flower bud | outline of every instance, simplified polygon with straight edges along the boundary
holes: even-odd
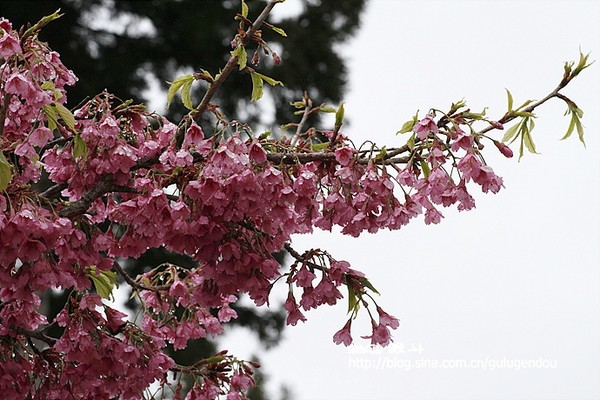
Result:
[[[494,140],[494,143],[495,145],[498,149],[505,157],[509,158],[513,157],[513,152],[510,148],[510,147],[501,142]]]

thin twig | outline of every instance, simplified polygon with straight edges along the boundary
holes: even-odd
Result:
[[[170,285],[148,286],[138,282],[129,276],[123,269],[117,261],[113,262],[113,267],[118,274],[133,288],[140,290],[144,290],[156,292],[168,290],[170,287]]]

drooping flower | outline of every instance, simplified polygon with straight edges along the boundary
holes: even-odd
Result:
[[[349,319],[342,329],[341,329],[334,334],[333,339],[334,343],[337,344],[343,343],[346,347],[350,345],[352,342],[351,329],[351,325],[352,319]]]
[[[417,135],[420,140],[424,140],[428,137],[430,133],[437,134],[439,130],[436,124],[431,115],[427,115],[427,116],[418,122],[414,125],[413,130]]]

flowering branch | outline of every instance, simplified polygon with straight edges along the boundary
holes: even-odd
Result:
[[[589,64],[582,53],[578,64],[567,63],[560,85],[542,100],[513,109],[512,97],[508,91],[508,112],[498,121],[489,121],[483,113],[471,113],[464,102],[453,104],[447,114],[435,109],[422,119],[415,115],[399,131],[410,135],[403,146],[388,149],[367,141],[357,148],[342,130],[344,107],[313,107],[308,95],[294,105],[302,115],[293,138],[270,139],[267,135],[254,136],[246,124],[221,120],[224,129],[207,139],[197,121],[206,109],[217,110],[210,100],[235,67],[250,72],[253,82],[253,101],[260,97],[263,82],[279,83],[245,66],[246,46],[251,40],[266,49],[258,30],[278,0],[271,0],[250,28],[244,0],[234,51],[218,77],[198,73],[176,80],[175,89],[182,87],[183,104],[192,111],[177,124],[128,102],[123,102],[104,92],[71,111],[65,107],[65,87],[75,83],[75,76],[45,44],[37,40],[37,30],[59,14],[48,17],[20,36],[6,20],[0,18],[0,53],[2,60],[0,127],[0,333],[0,376],[10,376],[10,385],[1,387],[6,398],[51,394],[55,398],[137,398],[154,382],[167,386],[169,372],[192,374],[195,378],[191,394],[197,398],[240,398],[253,384],[252,365],[221,352],[190,367],[177,366],[167,354],[167,345],[176,350],[187,348],[188,341],[222,334],[224,325],[238,315],[231,306],[241,294],[248,294],[258,307],[267,303],[274,283],[284,281],[289,287],[285,306],[289,326],[307,320],[302,312],[342,299],[341,286],[348,288],[348,320],[332,341],[349,345],[352,341],[351,324],[364,308],[371,323],[371,345],[387,345],[392,341],[390,331],[399,327],[399,321],[381,309],[375,299],[376,289],[363,274],[318,248],[299,254],[290,243],[292,235],[340,227],[343,234],[354,236],[383,229],[398,230],[422,214],[427,225],[440,223],[442,208],[454,206],[460,211],[475,208],[472,187],[496,194],[504,183],[484,161],[482,140],[491,140],[504,156],[513,156],[507,143],[520,136],[522,145],[535,152],[530,133],[534,109],[555,96],[565,102],[572,119],[565,138],[576,128],[582,142],[581,109],[560,91]],[[133,279],[117,260],[138,257],[153,247],[191,256],[199,267],[189,269],[165,263]],[[127,322],[127,316],[102,302],[111,297],[119,275],[135,291],[141,304],[139,325]],[[57,288],[70,289],[76,294],[52,321],[40,314],[41,293]],[[304,128],[312,112],[336,112],[333,129]],[[194,79],[209,81],[209,87],[198,107],[193,110],[188,92]],[[24,341],[13,333],[46,342],[49,352],[23,351]],[[498,141],[484,134],[516,118],[523,118]],[[294,259],[288,271],[283,270],[273,254],[284,248]],[[47,337],[43,330],[55,324],[63,330],[57,339]],[[39,190],[43,169],[52,185],[40,194]],[[473,126],[481,120],[491,125],[478,132]]]

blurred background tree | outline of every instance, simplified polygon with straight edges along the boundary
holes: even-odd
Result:
[[[39,37],[61,54],[62,62],[79,76],[79,83],[68,91],[68,105],[71,109],[105,89],[124,100],[131,99],[138,103],[158,103],[156,97],[166,98],[167,83],[182,74],[204,69],[216,75],[229,56],[230,44],[237,27],[234,17],[241,7],[240,0],[1,0],[0,15],[10,20],[15,28],[34,22],[60,8],[63,17],[43,29]],[[279,87],[258,103],[250,103],[251,79],[245,74],[232,74],[213,100],[229,118],[265,126],[297,120],[289,103],[302,98],[303,91],[307,90],[314,104],[328,103],[334,105],[340,102],[346,88],[347,70],[338,48],[356,32],[366,0],[289,0],[276,8],[294,10],[277,20],[269,19],[288,34],[286,38],[268,30],[263,37],[284,61],[277,67],[268,56],[263,56],[258,71],[284,83],[286,87]],[[254,307],[237,304],[238,317],[235,324],[246,328],[257,336],[265,349],[275,345],[280,341],[286,315],[281,306],[260,314]],[[190,258],[168,253],[163,249],[150,249],[143,257],[125,262],[127,272],[133,276],[167,262],[190,268],[196,266]],[[188,365],[217,351],[216,344],[209,340],[199,340],[183,352],[170,352],[178,363]],[[56,315],[65,304],[68,293],[48,293],[53,305],[45,312],[50,316]],[[186,111],[176,100],[166,115],[176,122]],[[258,15],[265,1],[246,0],[250,10],[250,17]],[[195,84],[193,98],[199,101],[205,88],[203,84]],[[267,398],[261,385],[250,394],[256,400]],[[210,125],[202,124],[206,133],[210,134]],[[130,300],[127,306],[135,310],[136,304]],[[281,396],[288,398],[290,394],[284,389]]]

